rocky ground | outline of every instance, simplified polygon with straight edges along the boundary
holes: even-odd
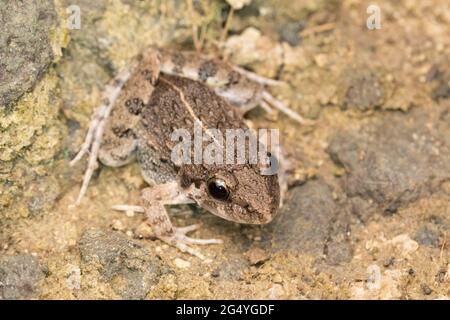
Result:
[[[366,26],[368,1],[255,0],[235,13],[226,35],[223,30],[229,7],[224,0],[194,1],[193,11],[187,10],[185,1],[72,0],[16,2],[7,0],[0,3],[0,174],[0,299],[30,298],[53,299],[180,299],[184,298],[355,299],[448,299],[450,295],[449,233],[450,219],[450,9],[446,1],[376,1],[381,11],[381,30],[369,30]],[[274,222],[264,227],[240,225],[226,222],[192,205],[170,208],[175,225],[203,224],[193,236],[222,238],[225,244],[199,248],[208,257],[204,262],[157,241],[140,239],[141,215],[126,216],[109,208],[116,203],[138,203],[140,189],[145,185],[135,164],[119,169],[100,167],[80,207],[70,207],[78,193],[85,162],[71,168],[68,163],[82,143],[92,109],[98,104],[103,86],[148,44],[188,49],[201,45],[202,52],[226,58],[262,75],[283,80],[287,85],[271,89],[272,93],[309,119],[316,121],[313,126],[299,126],[284,116],[253,112],[248,116],[261,126],[282,128],[282,142],[295,169],[287,201]],[[68,30],[66,7],[75,4],[81,8],[81,29]],[[193,41],[192,26],[204,31],[200,41]]]

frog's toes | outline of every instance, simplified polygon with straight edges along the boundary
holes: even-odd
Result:
[[[193,231],[197,230],[201,227],[200,226],[199,224],[193,224],[188,226],[182,227],[180,227],[176,228],[178,232],[186,234]]]
[[[306,125],[310,125],[314,124],[314,121],[309,120],[305,119],[300,115],[291,109],[286,105],[282,102],[274,97],[267,91],[263,91],[262,94],[261,106],[267,111],[270,112],[272,106],[288,116],[290,118],[296,121],[301,124]]]
[[[188,226],[175,228],[173,235],[171,236],[170,237],[172,241],[181,242],[187,244],[199,244],[203,245],[212,244],[220,244],[224,242],[220,239],[201,239],[191,238],[186,235],[188,233],[198,229],[199,225],[196,224]]]
[[[132,216],[135,213],[145,213],[145,208],[141,206],[135,205],[129,205],[124,204],[120,205],[113,205],[111,208],[111,209],[119,211],[124,211],[128,216]]]
[[[283,81],[276,80],[261,76],[255,73],[242,68],[237,66],[232,66],[232,69],[246,77],[248,79],[262,85],[277,86],[285,84]]]
[[[209,244],[219,244],[224,242],[220,239],[199,239],[188,237],[186,234],[195,230],[199,228],[197,224],[184,227],[174,228],[174,232],[169,236],[163,236],[157,237],[162,240],[176,247],[182,251],[193,255],[198,257],[203,260],[204,256],[196,250],[188,246],[190,244],[208,245]]]

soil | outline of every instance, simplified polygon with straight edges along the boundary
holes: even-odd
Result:
[[[390,299],[450,299],[450,61],[450,5],[444,1],[380,0],[381,28],[371,30],[366,27],[368,1],[256,0],[236,11],[225,35],[223,30],[230,7],[225,0],[194,1],[193,11],[189,11],[185,1],[57,0],[20,2],[4,0],[0,6],[0,18],[4,22],[0,42],[0,299]],[[195,206],[170,207],[172,222],[178,226],[200,223],[203,227],[191,236],[223,239],[224,244],[198,247],[207,258],[204,262],[156,240],[139,238],[143,215],[128,216],[110,209],[111,205],[124,203],[137,204],[144,182],[135,163],[122,168],[99,167],[80,206],[74,207],[86,162],[70,167],[69,162],[81,146],[93,108],[98,105],[104,85],[148,45],[193,50],[198,43],[192,35],[193,26],[204,31],[201,52],[226,59],[259,74],[281,80],[286,85],[270,88],[271,93],[315,124],[300,126],[282,114],[253,111],[247,117],[262,127],[280,127],[281,140],[292,167],[288,197],[277,218],[267,226],[240,225],[222,220]],[[68,5],[78,5],[81,11],[81,29],[67,29]]]

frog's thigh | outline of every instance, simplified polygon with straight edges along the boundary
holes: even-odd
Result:
[[[103,136],[103,140],[99,154],[100,161],[106,165],[111,166],[121,166],[131,161],[135,153],[137,147],[137,143],[135,129],[141,118],[141,113],[145,106],[150,100],[154,87],[152,84],[154,76],[159,74],[159,70],[155,70],[154,62],[155,58],[148,55],[141,58],[134,72],[126,82],[112,108]]]
[[[236,67],[226,62],[217,59],[213,59],[191,52],[181,52],[164,49],[161,52],[161,58],[160,71],[166,74],[175,75],[202,82],[214,90],[220,96],[226,100],[233,106],[237,108],[241,113],[245,113],[255,107],[260,103],[265,84],[258,81],[261,77],[249,72]]]
[[[210,59],[192,52],[180,52],[169,50],[161,50],[159,58],[160,60],[159,70],[164,73],[188,78],[192,80],[203,82],[210,87],[220,96],[226,100],[244,114],[259,105],[267,112],[272,112],[274,108],[279,110],[291,118],[302,124],[311,123],[292,110],[286,105],[272,96],[266,89],[267,86],[281,85],[282,82],[260,76],[254,73],[233,65],[227,62],[216,59]]]
[[[144,142],[141,139],[138,144],[136,155],[137,155],[137,160],[139,164],[141,169],[141,173],[145,181],[150,185],[159,184],[176,181],[176,171],[175,167],[171,161],[166,157],[162,156],[161,152],[159,152],[157,147],[153,147],[149,146]]]
[[[135,153],[137,146],[135,128],[140,118],[139,112],[135,111],[143,107],[143,103],[139,96],[140,95],[134,95],[129,91],[124,91],[119,97],[112,108],[110,116],[104,130],[102,143],[99,152],[99,159],[104,165],[116,167],[123,165],[131,161]]]

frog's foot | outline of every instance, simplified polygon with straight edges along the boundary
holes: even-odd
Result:
[[[156,235],[157,238],[177,248],[181,251],[195,256],[203,260],[204,256],[197,250],[190,247],[189,244],[207,245],[210,244],[220,244],[224,242],[220,239],[199,239],[188,237],[187,233],[197,230],[199,227],[198,223],[190,226],[180,227],[172,227],[169,235]],[[135,213],[145,213],[146,211],[144,207],[135,205],[113,205],[112,209],[125,212],[130,216]],[[148,222],[151,227],[153,220],[149,220]]]
[[[311,125],[315,122],[305,119],[282,102],[271,95],[268,91],[263,89],[261,93],[259,104],[265,111],[269,113],[273,112],[273,108],[277,109],[288,116],[290,118],[304,125]],[[284,82],[264,77],[252,72],[236,66],[232,66],[233,69],[241,74],[250,80],[263,86],[278,86],[284,84]],[[250,104],[242,108],[242,111],[245,113],[250,110],[258,104]]]
[[[255,73],[234,65],[231,65],[232,69],[237,72],[244,76],[248,79],[262,85],[275,86],[277,86],[285,84],[285,82],[261,76]]]
[[[70,163],[70,167],[74,165],[87,153],[91,153],[89,155],[88,166],[84,174],[82,186],[79,193],[75,205],[79,204],[86,191],[91,178],[98,165],[97,159],[100,148],[105,127],[107,121],[113,105],[119,95],[124,84],[130,76],[132,68],[128,68],[121,71],[115,79],[105,87],[103,95],[102,104],[96,108],[92,116],[87,135],[79,152]]]
[[[220,244],[224,242],[220,239],[203,239],[189,238],[186,234],[195,230],[200,227],[197,225],[190,225],[190,226],[174,228],[172,234],[168,236],[158,236],[159,239],[177,248],[181,251],[192,255],[204,260],[205,258],[200,252],[189,246],[189,244],[207,245],[212,244]]]
[[[128,216],[133,216],[135,212],[136,213],[145,213],[145,208],[141,206],[133,205],[129,205],[123,204],[125,205],[113,205],[111,208],[111,209],[119,211],[124,211],[127,215]]]
[[[189,204],[195,202],[187,195],[191,192],[189,190],[181,189],[176,181],[173,181],[147,188],[142,191],[142,207],[138,206],[120,206],[119,209],[137,209],[134,211],[139,211],[144,208],[147,219],[146,223],[150,226],[154,235],[159,239],[177,248],[182,251],[193,255],[201,259],[205,259],[202,254],[188,245],[202,245],[223,243],[219,239],[196,239],[188,237],[186,234],[197,229],[197,225],[185,227],[177,227],[173,226],[166,210],[165,205],[170,205]]]

